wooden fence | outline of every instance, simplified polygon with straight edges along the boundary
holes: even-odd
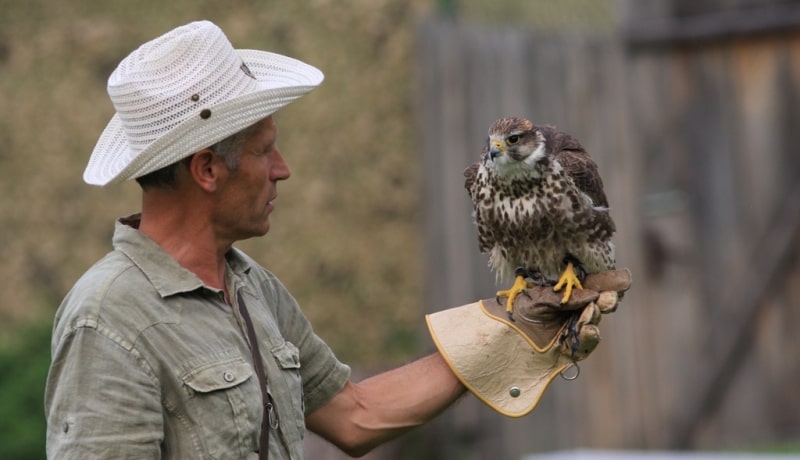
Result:
[[[434,310],[492,296],[496,288],[484,255],[478,253],[470,206],[463,184],[462,169],[477,159],[490,122],[503,115],[522,115],[540,123],[551,123],[579,138],[598,162],[617,226],[618,264],[632,269],[635,283],[618,312],[602,321],[603,342],[584,366],[577,382],[556,381],[532,415],[518,420],[506,419],[469,397],[422,433],[429,441],[425,458],[448,459],[518,458],[524,453],[569,448],[715,448],[750,447],[800,438],[800,262],[800,159],[800,30],[788,26],[777,33],[757,33],[672,42],[622,33],[613,36],[545,35],[522,31],[502,31],[431,19],[419,28],[417,113],[426,188],[424,192],[428,310]]]

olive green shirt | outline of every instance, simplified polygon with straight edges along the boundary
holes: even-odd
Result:
[[[245,459],[256,458],[263,408],[262,399],[244,326],[237,309],[227,304],[223,292],[208,286],[135,228],[139,220],[136,216],[118,221],[113,239],[114,250],[85,273],[65,298],[56,315],[52,343],[52,359],[45,396],[48,459]],[[351,372],[315,333],[293,297],[274,275],[234,248],[227,255],[227,286],[233,300],[240,291],[254,324],[267,381],[276,406],[279,428],[270,432],[269,459],[303,459],[304,416],[321,407],[343,388]]]

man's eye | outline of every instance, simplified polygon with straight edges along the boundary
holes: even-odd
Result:
[[[512,145],[518,143],[520,139],[520,136],[518,135],[512,135],[506,138],[506,140],[507,144]]]

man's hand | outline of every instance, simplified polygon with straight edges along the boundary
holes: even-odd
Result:
[[[631,276],[627,268],[588,275],[584,283],[584,289],[574,291],[568,302],[562,305],[560,295],[548,287],[538,287],[527,290],[516,298],[514,321],[508,320],[503,299],[489,299],[427,315],[428,326],[436,346],[463,384],[480,399],[502,414],[515,417],[526,415],[535,407],[545,390],[555,377],[588,356],[600,342],[598,324],[602,314],[615,311],[622,295],[631,285]],[[582,309],[580,316],[573,314]]]

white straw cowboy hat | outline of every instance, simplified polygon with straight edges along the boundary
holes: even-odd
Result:
[[[317,87],[324,78],[320,70],[295,59],[268,52],[252,50],[235,50],[220,28],[208,21],[198,21],[175,29],[141,46],[122,61],[109,78],[108,92],[116,112],[97,142],[83,176],[88,184],[105,185],[139,177],[176,162],[233,134],[272,114]]]

